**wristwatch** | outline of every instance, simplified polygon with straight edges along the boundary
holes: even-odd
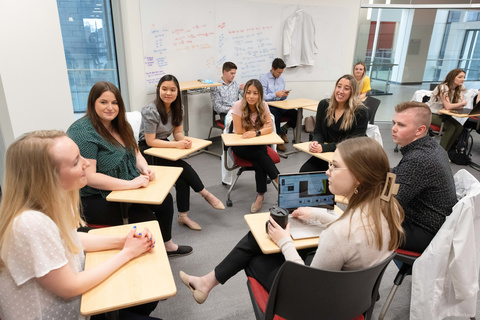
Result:
[[[256,133],[256,136],[260,136],[261,135],[261,131],[259,129]]]

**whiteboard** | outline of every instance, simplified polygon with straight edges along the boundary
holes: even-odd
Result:
[[[221,70],[224,62],[231,61],[238,66],[236,80],[243,83],[252,78],[258,78],[269,71],[274,58],[283,56],[282,49],[283,28],[285,20],[298,9],[304,9],[313,17],[316,27],[316,41],[319,51],[315,58],[315,66],[304,66],[285,70],[284,77],[286,81],[334,81],[342,75],[351,72],[351,65],[346,66],[344,61],[353,59],[354,42],[350,44],[352,24],[356,25],[355,6],[334,3],[311,6],[298,6],[259,2],[224,0],[176,0],[173,4],[164,0],[140,0],[140,9],[144,57],[145,83],[148,93],[154,93],[159,79],[166,74],[174,74],[180,82],[201,79],[210,79],[218,82],[222,74]]]

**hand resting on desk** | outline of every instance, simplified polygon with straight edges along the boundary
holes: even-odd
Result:
[[[186,138],[183,139],[178,141],[177,142],[177,148],[180,149],[190,149],[192,146],[192,141],[190,139]]]
[[[146,252],[152,252],[155,242],[149,230],[146,227],[141,234],[136,234],[136,228],[132,228],[126,237],[122,250],[110,259],[92,269],[76,273],[68,263],[57,269],[51,271],[43,277],[37,278],[39,282],[44,288],[65,299],[70,299],[91,289],[100,283],[124,264]],[[99,244],[92,246],[92,242],[87,238],[98,239],[95,235],[83,234],[80,238],[85,251],[99,251],[90,249],[100,249]],[[114,249],[118,247],[113,240],[104,244],[102,249]],[[113,239],[116,237],[108,237]]]
[[[242,134],[242,139],[247,139],[251,138],[256,137],[256,132],[252,131],[247,131]]]
[[[316,141],[311,141],[309,145],[309,152],[316,153],[321,153],[323,150],[321,144],[320,144]]]

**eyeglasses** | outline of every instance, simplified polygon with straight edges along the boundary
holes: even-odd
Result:
[[[343,167],[338,167],[334,164],[332,163],[334,162],[329,162],[328,165],[328,169],[332,172],[336,170],[344,169],[348,169],[349,168]]]

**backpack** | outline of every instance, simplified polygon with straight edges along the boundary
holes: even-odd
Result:
[[[470,134],[471,130],[464,128],[461,133],[457,140],[452,147],[448,150],[448,155],[451,161],[452,162],[459,165],[469,165],[471,162],[471,153],[473,142],[473,138]]]

